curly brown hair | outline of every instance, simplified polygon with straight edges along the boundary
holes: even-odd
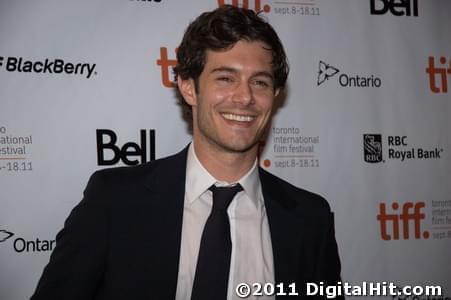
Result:
[[[252,41],[260,41],[266,44],[272,53],[272,69],[274,77],[274,88],[279,89],[284,87],[288,76],[289,68],[284,48],[277,34],[271,25],[260,16],[261,12],[257,13],[249,9],[241,8],[230,5],[224,5],[212,11],[203,13],[192,22],[188,26],[184,34],[182,41],[177,50],[177,64],[174,71],[176,82],[178,76],[184,80],[190,78],[194,80],[196,91],[198,90],[198,79],[204,68],[206,61],[206,50],[219,50],[228,49],[234,46],[239,40]],[[185,102],[179,91],[178,92],[179,105],[182,105],[184,112],[186,118],[191,119],[191,106]]]

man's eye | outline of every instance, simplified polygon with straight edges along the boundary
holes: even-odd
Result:
[[[255,79],[254,84],[261,87],[269,87],[271,84],[266,81],[262,80],[256,80]]]
[[[230,77],[220,76],[222,77],[218,77],[217,80],[220,81],[227,82],[231,82],[234,80]]]

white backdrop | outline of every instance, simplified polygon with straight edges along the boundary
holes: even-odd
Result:
[[[307,0],[291,1],[251,0],[223,2],[264,9],[264,14],[279,33],[290,60],[291,70],[285,102],[277,112],[260,158],[263,167],[294,184],[326,196],[335,212],[336,234],[343,266],[342,280],[357,284],[363,281],[392,281],[400,286],[419,284],[442,285],[444,296],[451,297],[451,160],[450,115],[451,109],[451,0],[405,0],[403,6],[391,6],[389,0]],[[147,161],[153,146],[156,159],[174,153],[191,141],[171,87],[167,87],[177,46],[188,23],[201,12],[216,8],[221,2],[214,0],[180,1],[170,0],[152,1],[112,0],[86,1],[10,1],[0,0],[0,298],[7,300],[26,299],[31,295],[53,248],[55,236],[73,206],[80,201],[82,192],[89,176],[94,170],[108,166],[98,164],[98,150],[106,160],[113,160],[113,151],[97,146],[96,130],[111,130],[117,137],[116,147],[122,148],[125,143],[132,142],[142,150],[141,130],[145,130]],[[101,135],[100,144],[110,142],[111,135]],[[130,157],[126,159],[142,161],[142,157]]]

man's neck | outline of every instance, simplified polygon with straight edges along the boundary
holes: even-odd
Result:
[[[193,141],[194,150],[197,157],[205,169],[215,178],[220,181],[223,181],[231,183],[237,181],[245,175],[253,167],[257,154],[257,146],[255,146],[248,151],[244,152],[229,152],[211,147],[201,147]]]

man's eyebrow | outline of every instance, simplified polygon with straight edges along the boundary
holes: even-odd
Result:
[[[268,77],[269,79],[274,80],[274,76],[269,72],[265,71],[261,71],[259,72],[258,72],[254,74],[253,73],[253,77],[264,76],[264,77]]]
[[[234,68],[228,67],[219,67],[211,70],[211,73],[222,72],[234,73],[238,73],[238,70]],[[252,77],[256,77],[261,76],[267,77],[272,80],[274,79],[274,77],[270,72],[264,71],[259,71],[253,74],[252,73]]]
[[[217,67],[219,68],[215,68],[211,70],[211,73],[222,72],[234,73],[238,73],[238,70],[230,67]]]

